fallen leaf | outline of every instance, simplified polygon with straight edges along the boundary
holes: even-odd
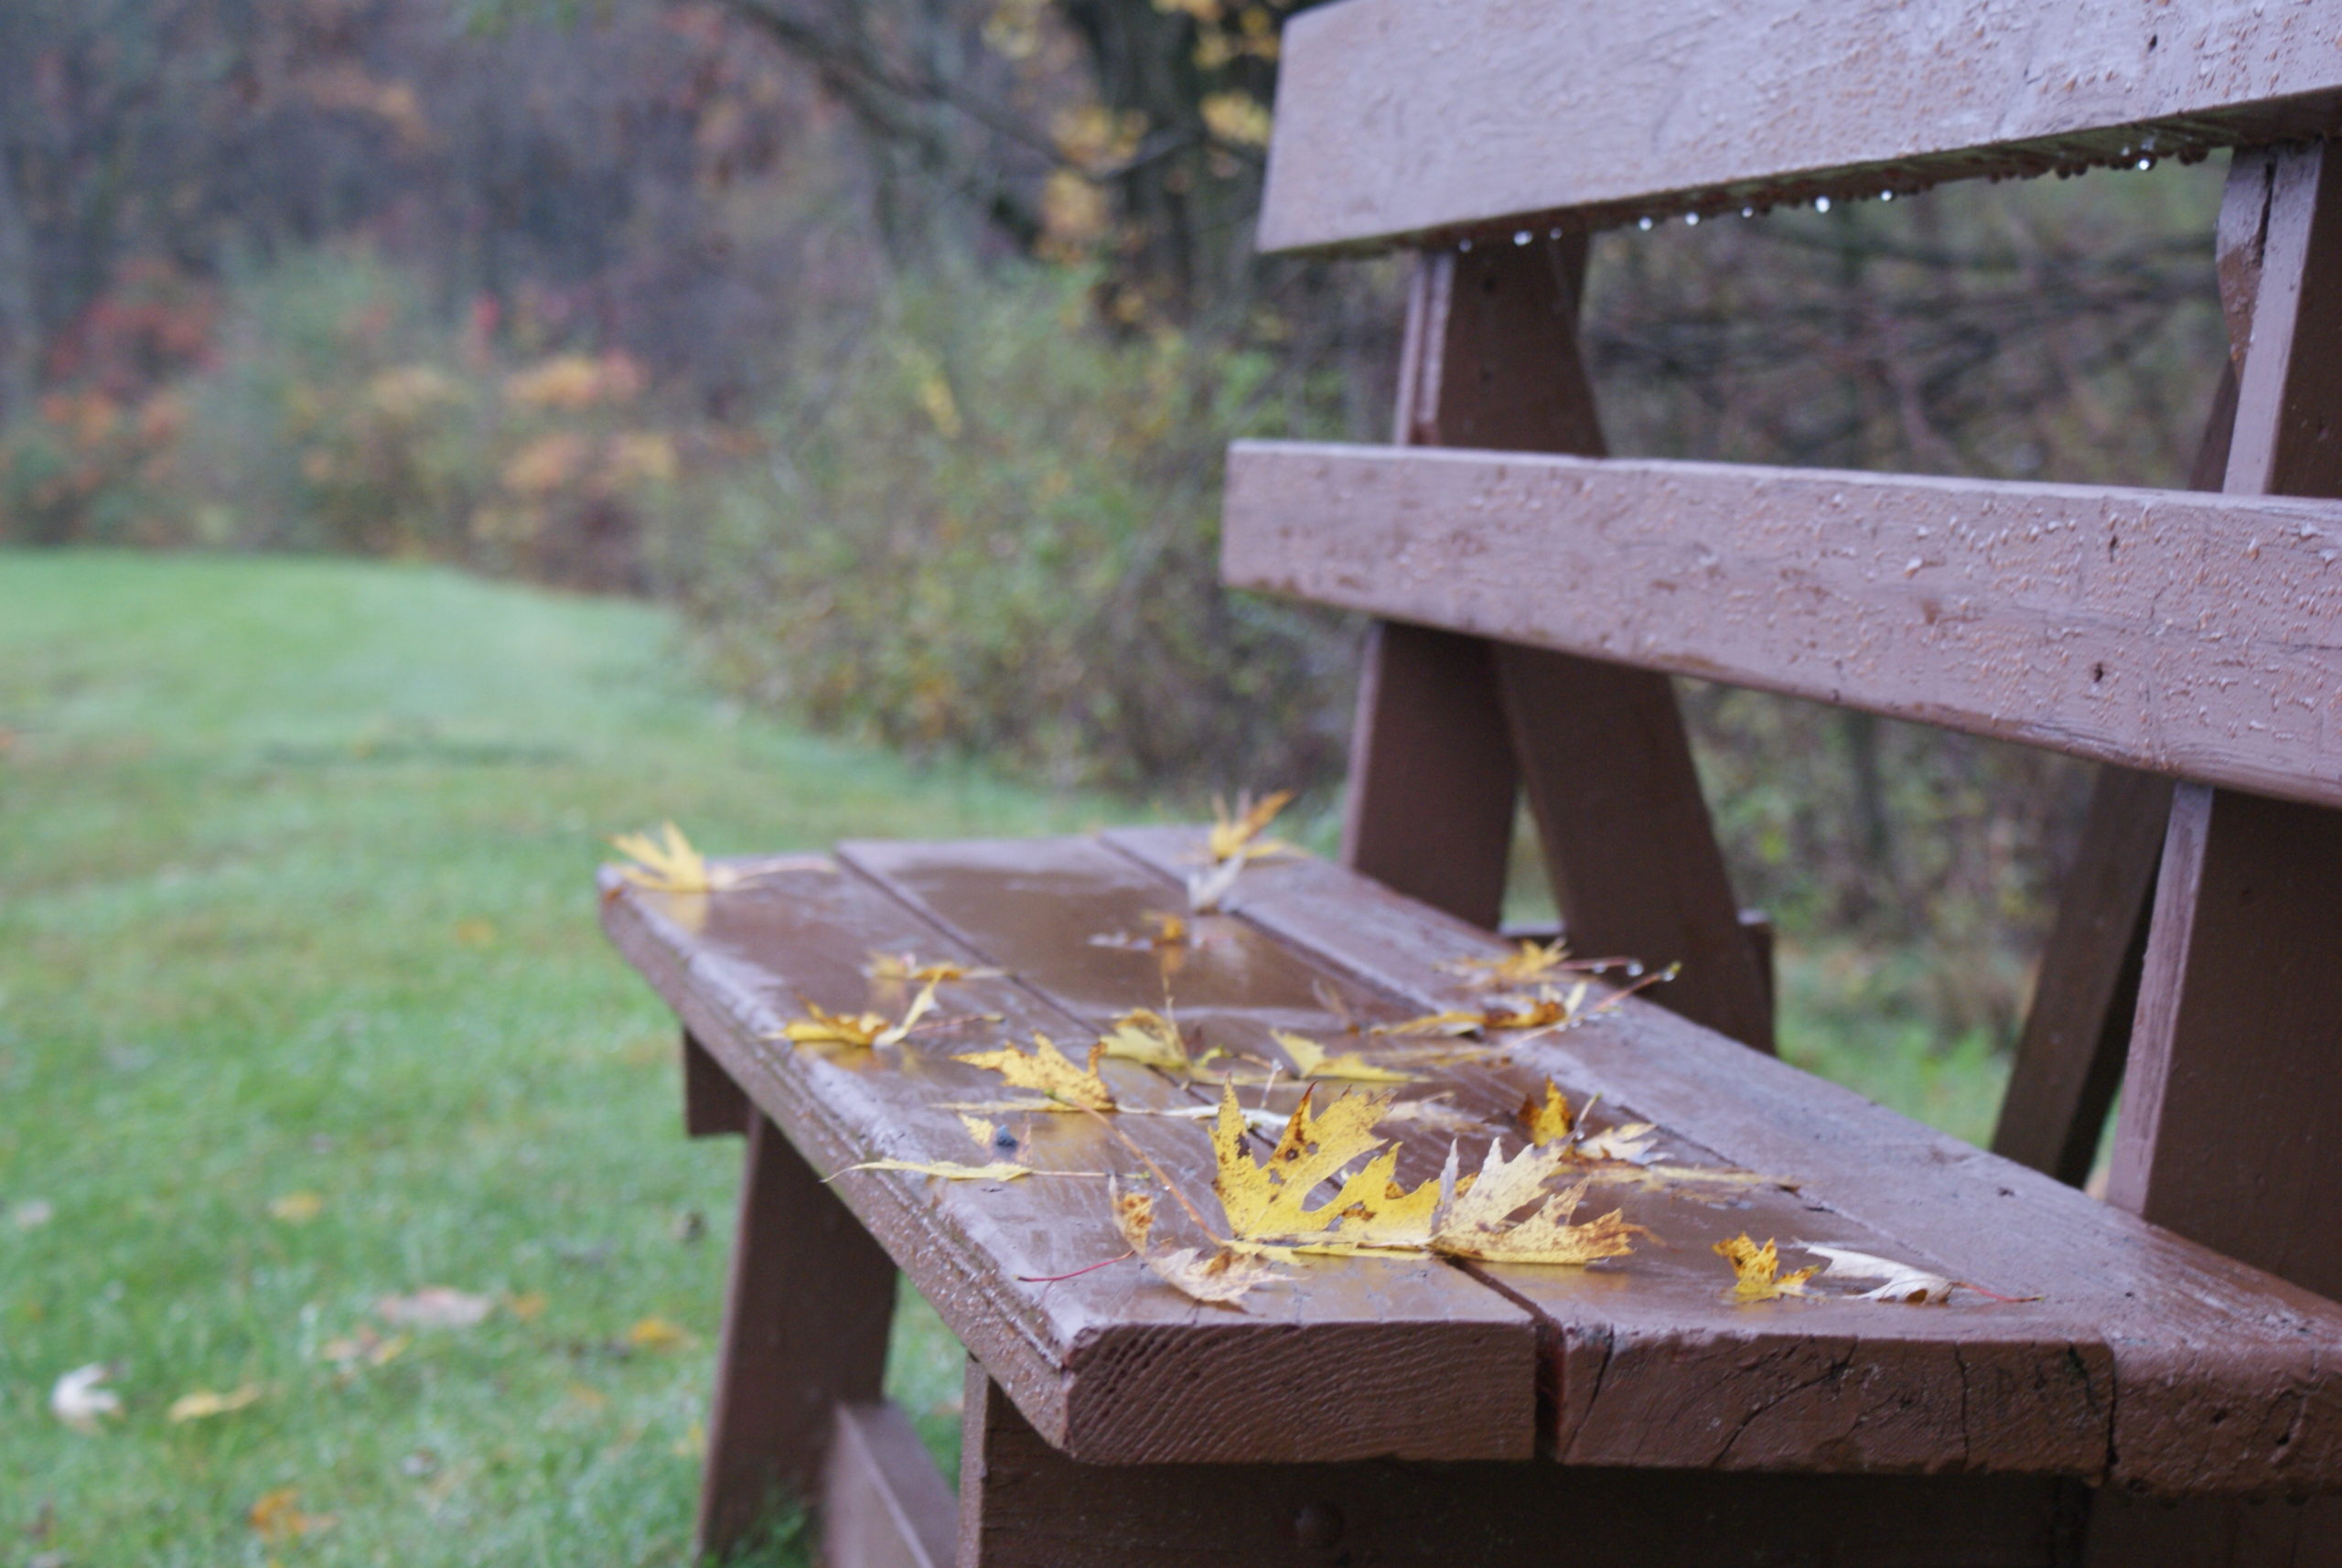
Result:
[[[113,1369],[102,1363],[86,1365],[61,1375],[53,1386],[49,1403],[53,1414],[69,1427],[84,1434],[96,1434],[101,1417],[120,1415],[122,1404],[117,1394],[100,1386],[115,1375]]]
[[[630,1326],[624,1337],[625,1343],[636,1348],[660,1350],[677,1348],[689,1344],[692,1337],[684,1329],[663,1317],[653,1316],[642,1318]]]
[[[272,1218],[289,1224],[306,1224],[319,1217],[325,1206],[325,1201],[321,1195],[308,1191],[297,1191],[280,1196],[269,1203],[268,1211]]]
[[[1388,1092],[1353,1091],[1338,1097],[1322,1116],[1313,1111],[1314,1084],[1305,1090],[1266,1165],[1254,1161],[1246,1144],[1247,1119],[1231,1086],[1226,1086],[1212,1132],[1216,1163],[1214,1187],[1235,1240],[1305,1250],[1347,1251],[1366,1248],[1420,1248],[1425,1241],[1437,1193],[1428,1181],[1410,1195],[1393,1180],[1399,1151],[1371,1131],[1391,1103]],[[1313,1208],[1308,1201],[1314,1192],[1362,1155],[1374,1156],[1341,1182],[1332,1197]]]
[[[346,1369],[360,1361],[379,1367],[396,1358],[413,1344],[412,1336],[403,1334],[385,1338],[369,1326],[361,1326],[354,1334],[328,1340],[318,1347],[318,1358],[338,1364]]]
[[[621,876],[648,890],[674,894],[706,894],[732,886],[740,880],[738,874],[723,867],[711,867],[671,820],[663,824],[660,839],[645,833],[623,833],[609,839],[609,843],[634,863],[619,868]]]
[[[1027,1055],[1008,1045],[997,1050],[958,1056],[958,1061],[996,1072],[1012,1086],[1037,1090],[1048,1097],[1054,1108],[1111,1112],[1116,1108],[1111,1090],[1097,1074],[1097,1064],[1106,1050],[1102,1044],[1092,1047],[1086,1067],[1076,1067],[1047,1037],[1037,1031],[1034,1036],[1036,1049]]]
[[[1525,1126],[1531,1144],[1569,1143],[1575,1130],[1575,1119],[1569,1101],[1550,1077],[1544,1082],[1544,1098],[1542,1104],[1533,1098],[1525,1098],[1517,1115]]]
[[[1165,1251],[1148,1245],[1153,1221],[1153,1200],[1148,1195],[1116,1190],[1112,1195],[1117,1226],[1133,1253],[1151,1273],[1190,1298],[1209,1304],[1231,1305],[1254,1286],[1284,1276],[1262,1260],[1221,1248],[1206,1256],[1196,1247]]]
[[[1625,1221],[1619,1209],[1581,1225],[1569,1222],[1588,1187],[1585,1178],[1561,1193],[1547,1195],[1543,1185],[1568,1164],[1568,1152],[1557,1147],[1531,1145],[1507,1162],[1499,1140],[1493,1142],[1477,1179],[1466,1185],[1458,1180],[1458,1146],[1453,1145],[1439,1184],[1439,1200],[1431,1220],[1431,1247],[1441,1253],[1491,1262],[1554,1264],[1583,1264],[1631,1252],[1630,1238],[1649,1233],[1645,1227]],[[1508,1217],[1534,1203],[1536,1211],[1515,1222]]]
[[[1443,963],[1438,967],[1449,972],[1466,975],[1469,983],[1478,989],[1494,989],[1539,982],[1565,963],[1567,956],[1564,943],[1559,938],[1547,944],[1525,939],[1519,941],[1515,950],[1500,958],[1465,958]]]
[[[1037,1172],[1034,1168],[1011,1162],[998,1162],[983,1165],[972,1165],[950,1162],[916,1162],[893,1159],[880,1159],[847,1165],[825,1180],[832,1180],[850,1171],[876,1170],[906,1172],[957,1181],[1011,1181],[1037,1174],[1060,1175],[1090,1174],[1063,1172]]]
[[[1444,1102],[1440,1095],[1421,1100],[1400,1101],[1391,1105],[1384,1113],[1379,1125],[1400,1123],[1418,1124],[1435,1132],[1454,1136],[1484,1134],[1489,1130],[1480,1118]]]
[[[1191,1065],[1186,1046],[1175,1023],[1150,1009],[1135,1009],[1118,1017],[1099,1042],[1107,1058],[1130,1060],[1164,1072],[1183,1076],[1190,1074]]]
[[[491,1313],[495,1304],[491,1298],[442,1286],[430,1286],[403,1296],[384,1297],[376,1304],[375,1312],[384,1322],[396,1326],[430,1328],[465,1328],[477,1326]]]
[[[1371,1064],[1355,1052],[1331,1056],[1321,1044],[1299,1034],[1280,1030],[1272,1032],[1275,1042],[1287,1053],[1298,1073],[1305,1079],[1378,1083],[1400,1083],[1418,1081],[1417,1075]]]
[[[1189,873],[1186,880],[1190,911],[1196,914],[1209,914],[1218,912],[1248,863],[1248,857],[1237,855]]]
[[[1278,790],[1253,803],[1248,794],[1240,793],[1233,814],[1218,796],[1214,800],[1215,822],[1207,836],[1207,854],[1213,863],[1297,854],[1290,844],[1260,837],[1295,795],[1292,790]]]
[[[54,1206],[45,1199],[25,1199],[12,1204],[7,1211],[10,1220],[18,1230],[28,1230],[48,1224],[54,1217]]]
[[[962,1113],[959,1118],[971,1138],[981,1148],[991,1149],[995,1148],[1000,1129],[993,1120]]]
[[[248,1512],[248,1524],[265,1541],[275,1543],[295,1540],[331,1528],[337,1520],[334,1515],[311,1515],[300,1509],[298,1487],[285,1487],[270,1490],[256,1500]]]
[[[497,927],[486,918],[473,918],[459,920],[454,924],[453,934],[459,946],[483,948],[493,945],[497,938]]]
[[[1872,1290],[1855,1293],[1855,1298],[1913,1304],[1942,1304],[1956,1283],[1944,1276],[1906,1263],[1848,1249],[1801,1242],[1794,1243],[1802,1250],[1828,1260],[1821,1277],[1882,1281]]]
[[[937,980],[929,980],[898,1022],[890,1022],[882,1014],[867,1013],[854,1015],[830,1013],[808,1000],[801,1000],[809,1016],[789,1024],[770,1037],[783,1037],[799,1046],[837,1046],[851,1048],[873,1048],[900,1044],[933,1007]]]
[[[1377,1026],[1372,1032],[1384,1034],[1464,1036],[1507,1031],[1535,1031],[1566,1026],[1582,1019],[1581,1007],[1590,987],[1581,982],[1565,996],[1549,986],[1541,988],[1534,997],[1499,997],[1483,1009],[1450,1009],[1390,1025]]]
[[[1755,1303],[1789,1296],[1808,1297],[1817,1294],[1804,1287],[1818,1271],[1819,1265],[1794,1272],[1785,1277],[1779,1275],[1777,1242],[1770,1239],[1759,1248],[1746,1232],[1733,1239],[1713,1244],[1713,1251],[1731,1262],[1736,1276],[1734,1294],[1740,1303]]]
[[[873,951],[863,972],[865,976],[876,981],[907,983],[925,983],[929,984],[1003,977],[1004,970],[969,966],[950,960],[922,961],[913,953],[892,954]]]
[[[1599,1133],[1582,1135],[1572,1152],[1580,1158],[1640,1165],[1649,1161],[1657,1124],[1648,1122],[1621,1123]]]
[[[542,1316],[549,1304],[547,1296],[541,1292],[528,1292],[508,1296],[504,1304],[507,1310],[518,1320],[523,1322],[533,1322]]]
[[[168,1422],[175,1424],[217,1416],[246,1408],[263,1397],[265,1389],[258,1383],[247,1383],[228,1393],[220,1393],[207,1390],[193,1391],[173,1402],[166,1412]]]

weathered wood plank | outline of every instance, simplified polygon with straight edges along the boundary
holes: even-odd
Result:
[[[1810,1376],[1801,1387],[1794,1365],[1759,1357],[1737,1379],[1753,1435],[1732,1438],[1699,1462],[1729,1466],[1801,1447],[1832,1468],[1916,1454],[1929,1423],[1975,1466],[2079,1452],[2092,1431],[2100,1446],[2079,1473],[2154,1492],[2280,1494],[2342,1489],[2342,1306],[1939,1133],[1633,999],[1613,1019],[1512,1047],[1517,1065],[1681,1131],[1727,1162],[1799,1180],[1807,1222],[1784,1241],[1842,1221],[1885,1238],[1877,1247],[2010,1294],[2042,1294],[2044,1300],[1954,1315],[1910,1308],[1852,1324],[1782,1314],[1810,1335]],[[1653,1463],[1651,1433],[1685,1423],[1668,1400],[1703,1397],[1694,1381],[1667,1371],[1690,1308],[1670,1297],[1659,1322],[1636,1318],[1631,1291],[1591,1289],[1592,1273],[1541,1279],[1486,1271],[1552,1325],[1557,1452],[1579,1462]],[[1245,920],[1422,1010],[1456,1004],[1468,996],[1443,961],[1500,950],[1496,940],[1319,861],[1266,863],[1246,872],[1236,911]],[[1872,1397],[1927,1367],[1928,1341],[1976,1335],[1961,1353],[1966,1397],[1939,1406]],[[1184,829],[1117,832],[1112,842],[1168,870],[1196,847]],[[2003,1377],[1974,1355],[1978,1344],[2039,1348],[2038,1361],[2013,1354]],[[1832,1336],[1847,1336],[1853,1355],[1832,1355]],[[1795,1396],[1767,1402],[1767,1379]]]
[[[958,1509],[956,1495],[934,1464],[902,1410],[890,1402],[848,1403],[838,1408],[819,1519],[822,1568],[951,1568],[955,1556]]]
[[[1773,1476],[1553,1466],[1548,1464],[1089,1466],[1068,1460],[1037,1437],[1007,1400],[972,1364],[966,1402],[960,1568],[1327,1568],[1355,1563],[1386,1568],[1564,1568],[1632,1563],[1639,1568],[1760,1568],[1809,1562],[1873,1568],[2057,1568],[2072,1563],[2077,1502],[2059,1482],[2012,1477]]]
[[[2326,134],[2342,125],[2342,57],[2323,4],[2208,0],[2182,8],[2151,0],[2019,7],[1975,0],[1918,6],[1880,0],[1816,7],[1790,0],[1349,0],[1294,17],[1285,28],[1260,243],[1268,251],[1436,237],[1520,219],[1606,225],[1646,216],[1914,189],[1942,180],[2198,154],[2205,148]]]
[[[1222,566],[1228,582],[1403,620],[1825,701],[2279,796],[2342,804],[2342,508],[2332,501],[1630,460],[1241,442],[1230,451]]]
[[[811,1500],[822,1476],[837,1403],[879,1397],[897,1280],[887,1257],[767,1118],[758,1113],[748,1126],[736,1236],[731,1264],[697,1522],[698,1550],[719,1557],[738,1543],[781,1497]],[[822,1282],[819,1290],[805,1289],[808,1279]]]
[[[1071,1455],[1102,1463],[1299,1459],[1305,1444],[1335,1444],[1339,1459],[1378,1455],[1518,1457],[1533,1445],[1534,1330],[1525,1312],[1449,1270],[1398,1262],[1339,1271],[1302,1269],[1252,1294],[1241,1311],[1198,1305],[1160,1286],[1134,1262],[1067,1276],[1124,1251],[1100,1180],[1037,1176],[995,1186],[872,1170],[837,1176],[831,1187],[1043,1433]],[[714,896],[665,896],[605,879],[604,920],[614,940],[732,1077],[815,1168],[830,1173],[871,1158],[986,1163],[952,1106],[1004,1094],[998,1077],[951,1058],[1042,1031],[1078,1046],[1077,1022],[1011,979],[971,979],[945,988],[945,1014],[997,1020],[921,1033],[897,1048],[833,1058],[769,1038],[810,1000],[830,1009],[898,1014],[908,999],[900,985],[863,975],[874,950],[981,962],[979,955],[857,875],[785,869]],[[1037,1169],[1116,1172],[1142,1180],[1144,1166],[1089,1116],[1038,1114],[996,1117]],[[1209,1187],[1209,1143],[1168,1118],[1130,1117],[1123,1131],[1182,1184]],[[1102,1071],[1123,1104],[1160,1110],[1193,1102],[1154,1072],[1112,1060]]]

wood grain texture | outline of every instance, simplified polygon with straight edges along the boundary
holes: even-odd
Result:
[[[946,1182],[903,1172],[838,1174],[827,1190],[837,1195],[1053,1444],[1093,1462],[1527,1455],[1534,1444],[1534,1329],[1527,1315],[1497,1294],[1427,1260],[1301,1268],[1249,1295],[1241,1311],[1189,1303],[1132,1262],[1058,1280],[1123,1251],[1101,1180],[1037,1176],[1005,1184]],[[900,1014],[908,995],[861,972],[873,950],[980,961],[980,955],[858,875],[783,869],[717,896],[661,896],[605,877],[604,924],[625,954],[811,1165],[831,1174],[869,1158],[984,1162],[953,1105],[1000,1098],[1001,1079],[952,1057],[1043,1031],[1079,1047],[1078,1022],[1011,979],[974,979],[945,988],[947,1016],[997,1015],[922,1033],[898,1049],[832,1058],[769,1038],[810,1000],[828,1008]],[[1036,1114],[999,1118],[1037,1168],[1140,1175],[1144,1167],[1087,1116]],[[1196,1124],[1133,1116],[1124,1132],[1184,1184],[1209,1189],[1209,1143]],[[1102,1069],[1122,1103],[1164,1110],[1193,1105],[1182,1091],[1144,1069],[1111,1060]],[[1026,883],[1036,911],[1054,907],[1048,877]],[[1085,929],[1065,927],[1067,944],[1080,948]]]
[[[697,1522],[697,1544],[703,1554],[722,1555],[742,1541],[779,1498],[813,1498],[822,1477],[837,1404],[879,1397],[896,1284],[894,1268],[883,1252],[767,1117],[757,1115],[748,1128],[736,1242],[731,1262]]]
[[[1639,1317],[1633,1292],[1536,1271],[1484,1271],[1548,1323],[1556,1453],[1578,1463],[1660,1464],[1650,1446],[1682,1433],[1682,1463],[1776,1465],[1894,1467],[1921,1453],[1930,1430],[1953,1467],[2075,1462],[2078,1473],[2158,1493],[2315,1493],[2342,1488],[2342,1306],[1989,1155],[1633,999],[1607,1021],[1512,1047],[1518,1065],[1651,1120],[1737,1166],[1795,1177],[1805,1209],[1792,1240],[1842,1223],[1883,1239],[1875,1248],[2035,1302],[1948,1312],[1896,1311],[1847,1322],[1795,1309],[1725,1316],[1724,1336],[1779,1335],[1780,1356],[1720,1357],[1713,1390],[1668,1371],[1714,1341],[1686,1303]],[[1295,860],[1247,872],[1240,918],[1419,1009],[1456,1004],[1466,996],[1442,960],[1499,950],[1496,940],[1321,862]],[[1115,844],[1166,868],[1195,850],[1192,832],[1146,829],[1112,834]]]
[[[1230,450],[1222,572],[1230,584],[1616,662],[1758,687],[2293,799],[2342,800],[2342,506],[2327,501],[1630,460],[1241,442]]]
[[[1260,242],[1266,251],[1434,238],[1520,220],[1602,225],[1680,211],[1734,212],[1745,205],[1913,190],[1944,179],[2050,171],[2326,134],[2342,125],[2342,62],[2329,10],[2315,0],[2203,0],[2182,8],[2151,0],[2020,7],[1982,0],[1913,5],[1874,0],[1820,7],[1799,0],[1646,0],[1631,6],[1588,0],[1351,0],[1294,17],[1284,34]]]
[[[1769,1477],[1554,1466],[1548,1464],[1089,1466],[1068,1460],[1037,1437],[1007,1400],[972,1366],[966,1398],[960,1568],[1331,1568],[1370,1564],[1383,1568],[1567,1568],[1631,1563],[1638,1568],[1766,1568],[1788,1563],[1892,1568],[2060,1568],[2073,1563],[2079,1520],[2075,1500],[2057,1482],[2001,1477]]]
[[[685,1135],[694,1138],[743,1134],[748,1131],[755,1112],[728,1075],[686,1030],[681,1035]]]
[[[844,1404],[838,1408],[820,1512],[822,1568],[951,1568],[956,1552],[958,1504],[953,1489],[940,1473],[904,1412],[891,1402]]]
[[[2168,822],[2173,786],[2167,779],[2108,767],[2100,771],[2074,863],[2059,883],[2057,921],[2041,955],[2034,997],[2019,1040],[1992,1144],[1994,1153],[2078,1187],[2088,1178],[2123,1069],[2137,1002],[2156,870]]]

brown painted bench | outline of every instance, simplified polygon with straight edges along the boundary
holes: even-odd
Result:
[[[605,875],[606,926],[682,1020],[690,1130],[747,1133],[747,1164],[700,1525],[711,1551],[735,1542],[779,1486],[817,1502],[833,1564],[1444,1563],[2275,1565],[2342,1562],[2342,1170],[2326,1148],[2342,1114],[2342,166],[2315,136],[2342,127],[2342,19],[2323,3],[2028,6],[2022,20],[1901,4],[1552,5],[1348,0],[1290,27],[1263,233],[1273,247],[1419,247],[1396,446],[1240,446],[1230,460],[1227,576],[1378,617],[1359,715],[1342,864],[1263,858],[1175,946],[1144,940],[1199,865],[1202,834],[1167,828],[1030,843],[845,843],[831,857],[739,862],[721,892],[662,894]],[[2212,496],[1604,459],[1572,326],[1586,229],[1607,222],[2234,145],[2219,270],[2238,357],[2206,447]],[[1775,1060],[1767,977],[1738,916],[1692,770],[1669,672],[1762,687],[2065,749],[2107,764],[1993,1155],[1940,1135]],[[1608,1169],[1589,1200],[1649,1229],[1631,1254],[1586,1267],[1301,1255],[1233,1306],[1190,1301],[1123,1252],[1102,1182],[1084,1174],[962,1182],[863,1162],[989,1162],[967,1120],[1001,1080],[959,1057],[1040,1032],[1075,1048],[1167,994],[1196,1042],[1295,1070],[1288,1030],[1405,1071],[1399,1185],[1434,1177],[1450,1144],[1520,1143],[1520,1107],[1555,1084],[1598,1130],[1647,1122],[1669,1181]],[[1516,800],[1526,789],[1574,944],[1685,964],[1679,981],[1567,1030],[1499,1032],[1482,1051],[1376,1028],[1487,1001],[1456,964],[1511,950],[1493,932]],[[1209,1082],[1108,1058],[1118,1116],[994,1114],[1009,1156],[1039,1172],[1148,1174],[1210,1193]],[[879,1391],[897,1271],[930,1301],[971,1354],[958,1503]],[[1738,1298],[1713,1244],[1744,1234],[1883,1254],[1972,1285],[1935,1305]],[[875,952],[994,970],[940,986],[929,1026],[874,1048],[824,1049],[779,1037],[812,1007],[901,1017],[913,986],[866,973]],[[2074,1188],[2127,1059],[2111,1205]],[[1301,1098],[1289,1070],[1241,1091],[1273,1122]]]

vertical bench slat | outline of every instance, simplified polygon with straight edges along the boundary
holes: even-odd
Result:
[[[959,1506],[954,1490],[937,1468],[902,1409],[889,1402],[842,1405],[837,1410],[821,1512],[822,1568],[954,1568]]]

